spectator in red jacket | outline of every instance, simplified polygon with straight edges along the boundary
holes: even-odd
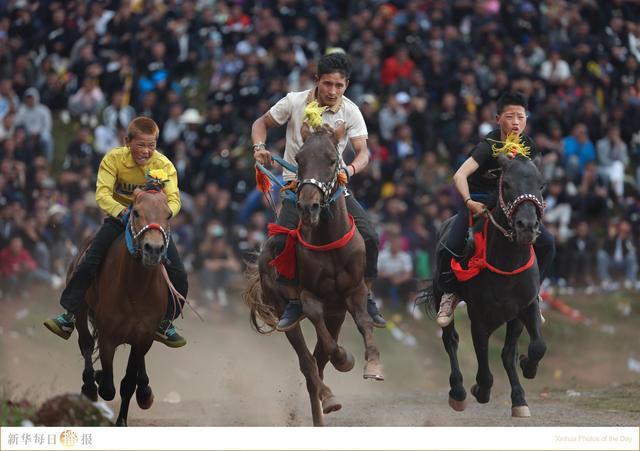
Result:
[[[398,47],[396,50],[394,55],[385,59],[382,69],[381,76],[382,83],[386,86],[396,85],[403,80],[408,83],[409,78],[415,67],[415,63],[410,59],[408,50],[404,47]],[[402,86],[395,86],[400,90],[402,90]]]
[[[7,246],[0,251],[0,283],[1,291],[6,295],[14,295],[19,297],[30,276],[37,267],[36,263],[25,247],[24,249],[22,238],[15,234],[10,240]]]

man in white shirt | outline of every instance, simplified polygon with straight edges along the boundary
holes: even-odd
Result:
[[[319,105],[327,108],[322,114],[323,122],[335,128],[341,123],[345,124],[346,132],[338,145],[338,151],[342,154],[349,141],[355,151],[355,158],[349,166],[342,165],[350,178],[366,167],[369,161],[369,152],[367,146],[368,133],[362,114],[356,105],[343,95],[347,88],[351,71],[350,61],[344,53],[337,52],[325,55],[318,62],[315,87],[306,91],[292,92],[276,103],[270,110],[255,121],[252,127],[252,140],[255,160],[264,165],[271,163],[271,154],[265,145],[268,128],[274,128],[287,124],[284,159],[289,162],[295,164],[295,156],[303,145],[301,130],[306,105],[316,99]],[[367,213],[350,193],[346,198],[347,209],[354,218],[357,228],[364,239],[366,250],[366,260],[365,277],[369,289],[377,274],[378,237]],[[295,327],[304,317],[299,297],[298,281],[280,278],[279,281],[286,289],[289,302],[276,328],[280,331],[288,331]],[[276,223],[289,228],[295,228],[299,221],[298,213],[294,202],[285,198]],[[369,295],[367,307],[376,327],[384,327],[386,323]],[[297,175],[285,169],[284,178],[287,183],[293,181]],[[277,237],[279,247],[283,250],[285,242],[284,236]]]

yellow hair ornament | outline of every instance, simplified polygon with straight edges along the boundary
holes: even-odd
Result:
[[[304,114],[304,120],[308,125],[314,129],[317,129],[321,127],[323,123],[322,114],[326,109],[328,107],[321,107],[315,99],[305,107]]]
[[[487,138],[487,140],[495,143],[492,146],[492,154],[495,158],[500,154],[506,155],[513,159],[518,155],[521,155],[527,158],[530,158],[530,146],[525,145],[522,139],[522,137],[514,133],[509,134],[504,142]]]
[[[164,182],[168,180],[168,176],[166,172],[162,169],[153,169],[148,172],[149,179],[150,178],[155,179]]]

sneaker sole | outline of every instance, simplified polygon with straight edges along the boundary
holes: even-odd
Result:
[[[386,321],[384,324],[373,322],[373,327],[382,329],[386,328],[387,324]]]
[[[307,318],[306,315],[302,315],[300,318],[290,325],[286,327],[281,328],[277,326],[276,325],[276,330],[280,332],[286,332],[291,330],[298,326],[301,321]]]
[[[68,332],[63,330],[52,320],[48,320],[43,323],[43,324],[46,328],[56,335],[66,340],[68,340],[72,333],[73,332]]]
[[[187,344],[186,340],[178,341],[171,341],[163,337],[157,336],[159,335],[154,335],[154,340],[162,343],[167,346],[171,348],[177,348],[185,346]]]

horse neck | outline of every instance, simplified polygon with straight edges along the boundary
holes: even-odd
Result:
[[[342,195],[328,207],[330,214],[323,218],[322,214],[318,225],[314,228],[302,226],[300,232],[304,240],[312,244],[316,244],[320,245],[340,239],[350,230],[350,223],[344,195]]]
[[[504,270],[512,270],[521,267],[529,261],[531,254],[531,245],[522,245],[510,240],[487,219],[485,220],[489,221],[487,232],[487,242],[486,240],[487,251],[486,258],[488,263]],[[507,218],[498,206],[495,216],[496,222],[506,230],[510,229]]]

